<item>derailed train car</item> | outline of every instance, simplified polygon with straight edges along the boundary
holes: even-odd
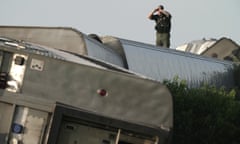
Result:
[[[197,87],[203,84],[209,84],[230,87],[234,86],[233,63],[182,52],[170,49],[165,49],[142,43],[109,36],[105,37],[99,37],[96,35],[86,35],[75,29],[62,27],[30,27],[0,26],[0,36],[12,38],[13,39],[1,38],[1,75],[0,120],[4,122],[0,124],[0,142],[5,143],[65,143],[76,143],[84,142],[89,144],[96,143],[113,144],[111,143],[130,144],[134,144],[169,143],[169,138],[171,135],[173,124],[172,100],[171,95],[166,87],[159,83],[166,79],[170,80],[177,76],[181,79],[186,80],[190,87]]]
[[[127,63],[129,70],[142,74],[153,79],[161,82],[165,80],[172,80],[175,76],[182,80],[186,80],[187,84],[191,87],[199,87],[205,84],[212,85],[219,87],[223,86],[227,88],[231,88],[235,86],[234,75],[234,65],[232,62],[220,60],[213,58],[202,56],[197,55],[185,52],[178,51],[173,49],[163,48],[156,47],[151,45],[118,38],[118,39],[110,37],[105,37],[104,40],[107,44],[112,43],[116,43],[112,41],[119,41],[123,50],[124,50]],[[112,46],[116,46],[116,44],[112,44]]]
[[[172,96],[166,87],[158,82],[145,78],[142,76],[113,65],[108,64],[89,57],[30,43],[7,38],[0,38],[0,112],[0,144],[18,144],[22,143],[27,144],[77,144],[82,143],[93,144],[97,143],[108,144],[157,144],[165,144],[170,142],[173,124]]]
[[[0,29],[0,34],[14,38],[28,41],[75,53],[82,55],[86,55],[102,61],[116,65],[129,70],[146,76],[150,78],[161,82],[164,80],[171,80],[175,77],[186,81],[190,87],[198,87],[204,84],[214,85],[218,87],[224,86],[231,89],[235,85],[234,76],[234,67],[232,62],[225,61],[189,53],[179,51],[171,49],[161,48],[151,45],[139,42],[108,36],[104,36],[100,37],[94,34],[86,35],[75,29],[60,27],[16,27],[2,26]]]

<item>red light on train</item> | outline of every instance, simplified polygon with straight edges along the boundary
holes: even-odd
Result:
[[[103,97],[108,96],[108,94],[107,90],[103,89],[98,89],[97,92],[99,95]]]

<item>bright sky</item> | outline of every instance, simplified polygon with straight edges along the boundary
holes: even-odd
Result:
[[[175,48],[178,46],[195,40],[214,38],[218,39],[222,37],[227,37],[240,44],[240,32],[239,28],[240,24],[240,0],[159,0],[161,1],[153,0],[0,0],[0,25],[41,26],[50,26],[73,27],[86,34],[94,33],[103,36],[109,35],[131,40],[138,41],[150,44],[155,44],[155,39],[154,22],[147,19],[149,13],[160,4],[164,5],[166,10],[172,14],[171,48]]]

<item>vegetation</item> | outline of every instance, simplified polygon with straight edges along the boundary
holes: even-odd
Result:
[[[172,81],[166,81],[164,82],[172,93],[174,101],[174,123],[173,144],[240,144],[240,138],[239,136],[240,132],[240,103],[236,100],[235,96],[236,94],[235,90],[228,92],[223,88],[218,89],[214,87],[209,86],[205,86],[197,89],[193,88],[189,89],[184,81],[179,81],[177,78]]]

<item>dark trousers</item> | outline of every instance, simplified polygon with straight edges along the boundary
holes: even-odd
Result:
[[[162,33],[156,32],[156,45],[162,47],[169,48],[170,46],[170,33]]]

